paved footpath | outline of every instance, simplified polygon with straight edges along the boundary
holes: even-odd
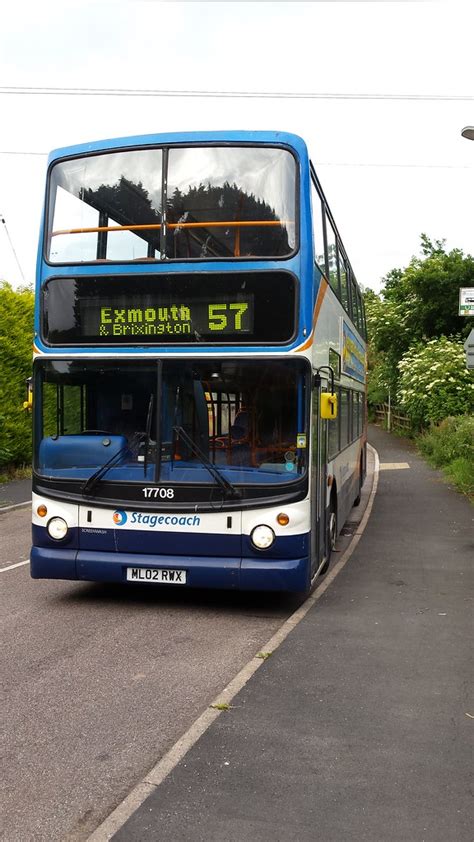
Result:
[[[165,839],[169,842],[277,842],[344,842],[348,840],[381,842],[471,842],[473,821],[471,800],[474,721],[474,699],[468,693],[472,678],[474,508],[420,460],[412,446],[374,428],[370,437],[383,465],[370,521],[350,561],[301,622],[233,700],[233,708],[222,713],[165,780],[112,838],[116,842]]]

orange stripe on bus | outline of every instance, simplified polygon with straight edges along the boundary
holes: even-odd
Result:
[[[304,344],[296,349],[298,351],[303,351],[310,347],[313,341],[317,321],[322,304],[329,285],[324,276],[322,276],[314,311],[313,316],[312,329],[309,337]]]

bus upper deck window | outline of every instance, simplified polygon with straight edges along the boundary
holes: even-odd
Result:
[[[295,236],[295,159],[287,150],[262,146],[258,147],[189,147],[170,150],[168,174],[167,229],[166,254],[168,258],[241,258],[257,256],[284,256],[294,251],[296,243]]]

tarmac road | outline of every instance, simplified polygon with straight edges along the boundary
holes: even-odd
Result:
[[[116,842],[141,842],[151,839],[228,842],[354,842],[468,842],[473,838],[469,783],[472,778],[472,631],[473,510],[468,501],[448,488],[438,473],[428,468],[410,445],[373,429],[370,436],[381,456],[382,470],[372,515],[350,561],[300,623],[188,753],[115,834]],[[9,842],[84,840],[186,730],[244,664],[256,654],[299,603],[279,596],[164,591],[30,580],[27,564],[1,573],[2,567],[21,563],[29,544],[29,510],[0,515],[0,530],[9,537],[9,549],[0,551],[0,580],[2,586],[5,744],[3,766],[6,813],[0,837]],[[344,531],[356,530],[362,504]],[[93,839],[107,839],[99,827]]]
[[[2,819],[0,823],[0,838],[9,842],[83,840],[186,729],[233,676],[254,655],[299,603],[294,597],[204,592],[153,590],[146,586],[123,587],[71,582],[30,580],[28,564],[21,564],[29,555],[31,514],[29,507],[0,514],[0,551],[2,695]]]

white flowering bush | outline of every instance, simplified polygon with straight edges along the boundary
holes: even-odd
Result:
[[[407,312],[406,300],[402,303],[385,300],[378,295],[369,290],[364,297],[368,338],[373,348],[377,351],[391,352],[399,356],[408,347],[413,336],[413,331],[409,324],[409,316]]]
[[[414,345],[403,355],[398,365],[399,372],[398,399],[402,411],[409,417],[414,428],[423,428],[430,424],[439,422],[448,416],[467,415],[474,413],[474,373],[466,368],[465,354],[462,341],[441,337],[427,342]]]

